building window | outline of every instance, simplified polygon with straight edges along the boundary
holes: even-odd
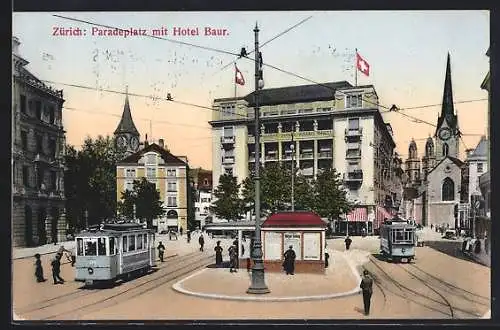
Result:
[[[453,180],[452,180],[448,177],[444,179],[442,186],[442,201],[452,201],[455,199],[454,184]]]
[[[208,185],[208,179],[204,179],[204,185]]]
[[[124,186],[124,190],[129,191],[133,191],[133,181],[127,180],[129,181],[126,181]]]
[[[55,110],[54,106],[49,106],[49,120],[50,124],[54,124],[55,120]]]
[[[40,167],[38,167],[37,176],[37,188],[41,188],[43,183],[44,183],[44,169]]]
[[[224,137],[230,137],[234,136],[233,127],[231,126],[229,127],[224,127]]]
[[[21,113],[26,114],[26,96],[24,95],[20,95],[20,109]]]
[[[29,166],[23,166],[23,184],[25,187],[29,187],[30,186],[29,181],[29,176],[30,170]]]
[[[135,178],[136,176],[136,170],[134,169],[126,169],[125,172],[126,177],[128,178],[132,177]]]
[[[348,122],[348,126],[349,130],[354,131],[359,130],[359,118],[350,118]]]
[[[448,156],[449,152],[449,147],[447,143],[444,143],[443,145],[442,154],[444,157]]]
[[[22,148],[23,150],[27,150],[28,148],[28,141],[27,132],[25,131],[21,131],[21,140]]]
[[[477,173],[483,173],[483,163],[478,163],[477,166]]]
[[[51,187],[53,190],[57,190],[57,172],[55,171],[51,171]]]
[[[177,207],[177,197],[175,196],[168,196],[167,199],[167,207]]]
[[[176,170],[174,169],[167,169],[167,177],[176,177]]]
[[[149,178],[156,178],[156,168],[152,167],[147,167],[146,170],[146,177]]]
[[[177,189],[176,182],[168,182],[167,185],[167,191],[170,192],[177,192]]]
[[[37,153],[42,154],[43,154],[43,136],[39,134],[36,134],[36,149]]]
[[[347,95],[346,98],[346,108],[361,108],[362,106],[362,95],[360,94],[356,95]]]
[[[40,120],[42,119],[42,106],[41,101],[36,101],[35,104],[35,108],[36,118]]]
[[[222,113],[223,117],[230,117],[234,115],[235,113],[235,105],[233,104],[229,104],[231,105],[222,105],[221,108]]]
[[[56,140],[52,138],[49,141],[49,145],[50,155],[52,158],[56,158]]]
[[[233,169],[231,168],[225,168],[225,174],[229,176],[233,176]]]

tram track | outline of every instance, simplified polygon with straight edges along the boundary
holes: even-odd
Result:
[[[425,308],[438,312],[452,318],[456,316],[455,310],[478,318],[478,315],[469,311],[452,305],[446,297],[434,287],[423,279],[415,276],[401,265],[398,265],[398,269],[400,268],[407,272],[410,276],[410,278],[413,278],[424,285],[437,295],[441,299],[436,299],[413,289],[403,284],[386,271],[375,258],[371,257],[372,264],[379,270],[390,283],[399,288],[402,294],[399,294],[390,289],[386,285],[385,289],[395,295],[410,301]],[[442,308],[436,308],[425,303],[417,301],[415,297],[419,297],[426,302],[433,302],[442,307],[446,307],[447,311],[443,311]],[[380,278],[375,280],[379,282],[378,285],[383,286]]]
[[[102,291],[95,289],[89,289],[83,285],[74,291],[29,304],[20,308],[16,308],[16,313],[22,315],[46,309],[78,299],[91,296],[92,295],[98,294]],[[176,262],[199,254],[199,252],[195,252],[184,255],[176,255],[165,261],[165,266],[156,269],[151,275],[155,275],[155,279],[164,275],[170,271],[170,267]],[[145,277],[138,277],[133,280],[139,281]]]
[[[181,266],[167,273],[162,276],[153,278],[131,287],[117,292],[108,296],[104,297],[83,305],[75,306],[75,308],[43,317],[42,320],[57,320],[60,316],[64,315],[66,320],[70,316],[79,317],[77,316],[85,315],[97,309],[102,309],[108,307],[102,305],[111,304],[115,305],[122,302],[144,294],[154,289],[205,266],[211,263],[215,254],[205,255],[186,264],[181,264]],[[129,294],[126,299],[122,296]]]

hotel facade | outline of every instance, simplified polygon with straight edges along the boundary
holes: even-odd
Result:
[[[314,85],[307,85],[260,90],[260,104],[261,130],[261,161],[264,166],[273,162],[280,162],[291,167],[293,162],[299,173],[314,179],[323,169],[334,168],[341,173],[349,199],[357,204],[357,208],[347,216],[349,223],[349,231],[360,231],[364,226],[370,233],[388,213],[387,207],[398,207],[402,199],[401,170],[401,161],[394,152],[395,145],[391,127],[384,122],[378,107],[378,97],[373,85],[359,86],[355,87],[345,81]],[[217,187],[220,175],[227,173],[236,176],[241,183],[255,167],[255,150],[254,97],[253,93],[244,97],[215,99],[213,105],[212,135],[213,157],[213,185]],[[339,221],[337,231],[346,231],[345,221]]]

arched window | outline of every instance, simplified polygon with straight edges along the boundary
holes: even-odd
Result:
[[[442,189],[442,201],[452,201],[455,199],[454,184],[453,180],[448,177],[443,180]]]
[[[444,143],[443,145],[442,154],[444,157],[448,156],[449,151],[449,147],[447,143]]]

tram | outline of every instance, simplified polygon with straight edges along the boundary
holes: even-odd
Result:
[[[155,264],[154,230],[143,228],[142,224],[130,223],[115,223],[111,224],[105,224],[98,227],[90,228],[80,233],[75,237],[76,247],[76,257],[75,268],[76,270],[75,281],[83,281],[88,285],[92,285],[98,282],[113,282],[120,278],[129,277],[134,274],[143,273],[147,273]]]
[[[384,222],[380,227],[380,247],[381,253],[387,261],[389,260],[409,263],[415,257],[416,229],[414,225],[403,219],[396,216],[390,220]]]

